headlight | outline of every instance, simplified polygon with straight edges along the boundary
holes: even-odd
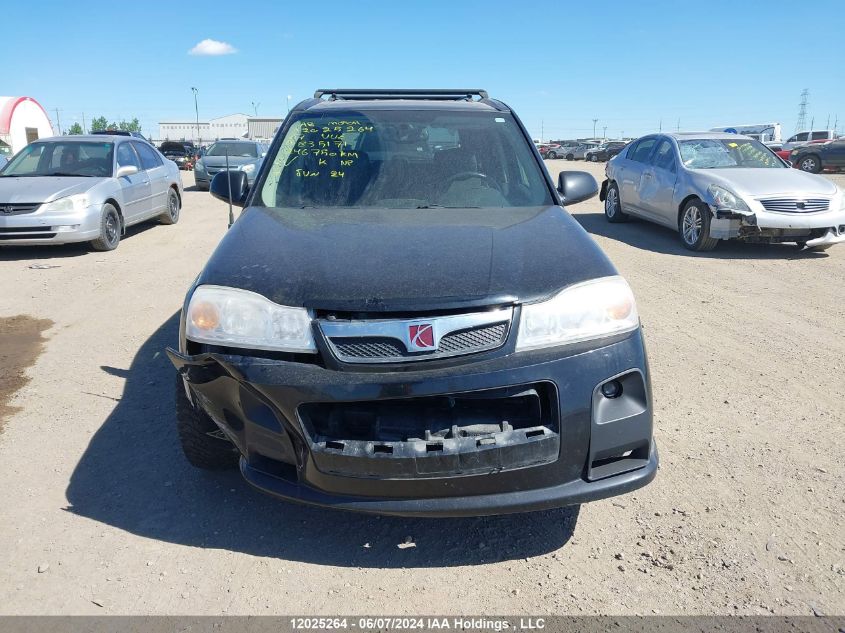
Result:
[[[69,213],[83,211],[89,206],[90,202],[88,196],[84,194],[77,194],[55,200],[51,202],[42,205],[40,211],[51,213]]]
[[[709,185],[708,192],[714,201],[717,208],[737,211],[750,212],[749,207],[739,196],[727,189],[716,185]]]
[[[256,165],[254,163],[250,163],[250,164],[243,165],[239,167],[240,170],[248,174],[251,173],[255,170]]]
[[[526,305],[522,308],[516,348],[519,351],[560,345],[604,337],[635,330],[639,324],[638,312],[632,292],[626,281],[617,275],[577,284],[562,291],[549,300],[539,303]]]
[[[234,347],[290,352],[317,353],[311,327],[311,317],[306,309],[282,306],[256,293],[240,289],[208,285],[203,285],[196,289],[190,300],[186,317],[186,335],[191,341]]]

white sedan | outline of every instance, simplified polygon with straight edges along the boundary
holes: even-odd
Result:
[[[620,222],[634,215],[678,230],[682,244],[688,249],[698,251],[713,250],[720,240],[736,239],[748,242],[794,242],[801,248],[823,250],[845,240],[845,194],[831,181],[823,177],[793,169],[763,144],[749,137],[720,133],[647,135],[634,142],[608,163],[600,196],[605,204],[605,215],[609,222]]]
[[[179,219],[183,189],[178,167],[143,140],[125,136],[81,135],[49,138],[32,142],[12,158],[0,172],[0,245],[32,245],[89,242],[94,250],[114,250],[128,226],[155,218],[164,224],[175,224]]]

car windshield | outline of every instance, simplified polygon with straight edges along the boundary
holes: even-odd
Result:
[[[11,160],[0,175],[4,177],[67,176],[92,177],[111,177],[113,166],[113,142],[85,142],[55,141],[53,142],[36,142],[27,146]]]
[[[374,110],[322,113],[306,113],[291,123],[266,172],[256,203],[272,207],[320,207],[449,208],[534,206],[553,204],[548,187],[527,139],[510,113],[422,110]]]
[[[685,167],[689,169],[754,168],[786,168],[783,162],[768,148],[758,141],[749,139],[698,139],[679,141],[679,147],[682,161]]]
[[[257,148],[255,143],[232,142],[217,142],[210,147],[206,154],[208,156],[224,156],[228,154],[229,157],[249,157],[258,158]]]

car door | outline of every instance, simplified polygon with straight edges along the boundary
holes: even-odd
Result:
[[[642,175],[639,197],[642,212],[644,216],[651,220],[674,228],[677,224],[677,211],[674,207],[674,190],[677,177],[677,162],[674,145],[670,139],[662,136],[657,143],[655,149],[651,154]]]
[[[825,167],[834,167],[845,168],[845,140],[841,140],[837,141],[834,141],[823,146],[820,151],[824,168]]]
[[[150,183],[150,215],[157,215],[167,210],[167,198],[169,186],[169,178],[168,171],[158,154],[154,149],[145,143],[139,142],[132,142],[134,147],[139,156],[142,167],[148,175]]]
[[[150,198],[151,187],[149,176],[142,168],[139,158],[131,142],[119,142],[115,154],[116,168],[115,174],[120,167],[133,166],[137,168],[139,172],[127,176],[123,176],[118,179],[122,191],[123,205],[122,212],[126,225],[138,222],[149,216],[152,208]]]
[[[657,137],[644,137],[635,143],[626,153],[626,157],[619,166],[620,176],[617,177],[617,183],[620,190],[620,196],[623,212],[638,215],[642,215],[640,192],[643,174],[648,166],[648,159],[657,141]]]

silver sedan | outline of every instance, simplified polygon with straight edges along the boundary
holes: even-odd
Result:
[[[822,250],[845,240],[845,195],[834,183],[823,177],[793,169],[763,144],[748,137],[729,134],[676,133],[645,136],[632,143],[608,163],[600,197],[604,201],[606,219],[611,222],[621,222],[633,215],[677,230],[683,245],[690,250],[700,251],[713,250],[720,240],[737,239],[749,242],[792,242],[803,248]]]
[[[16,154],[0,172],[0,245],[32,245],[89,242],[95,250],[107,251],[116,248],[127,227],[146,220],[157,219],[164,224],[175,224],[179,219],[183,190],[178,168],[145,141],[130,137],[97,135],[56,137],[35,141]]]

